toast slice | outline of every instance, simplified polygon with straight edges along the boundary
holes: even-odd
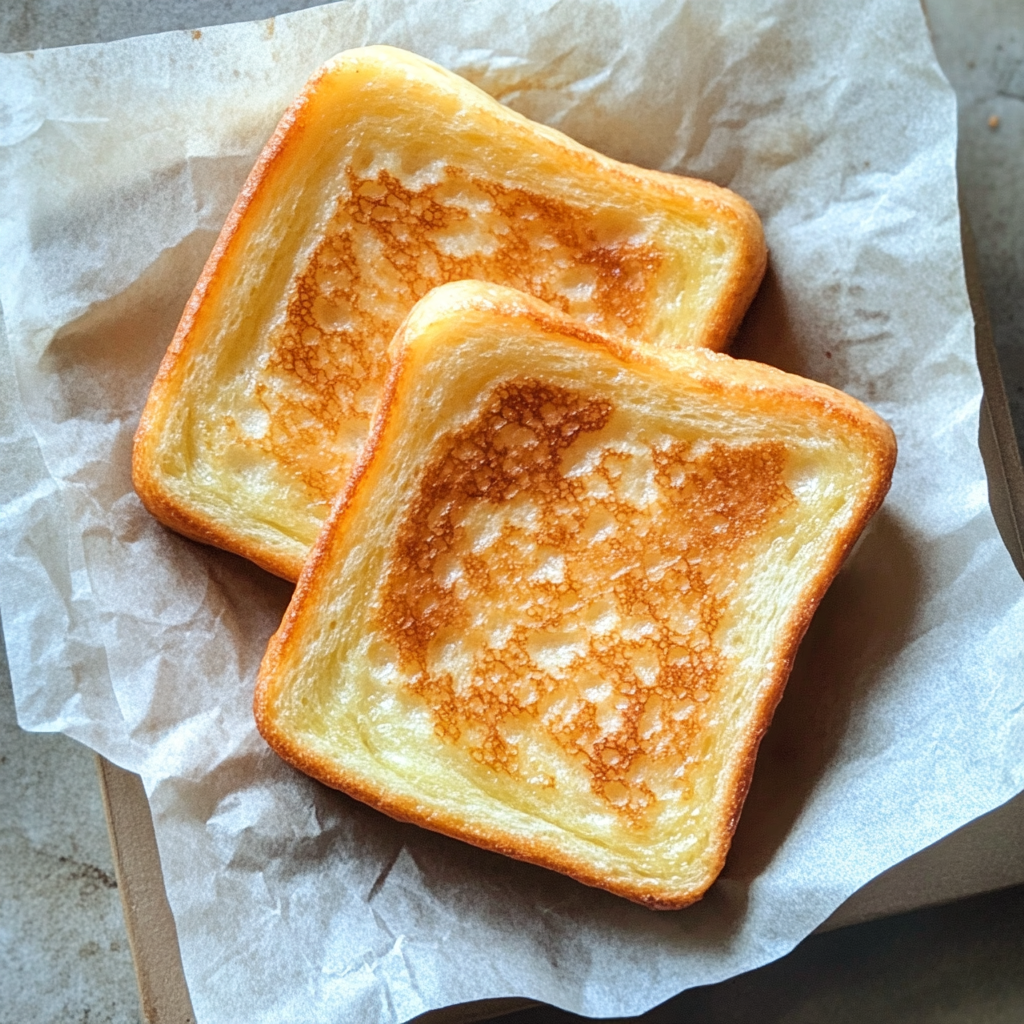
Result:
[[[722,867],[764,733],[811,615],[852,544],[886,493],[896,456],[892,431],[876,414],[842,393],[768,367],[701,350],[638,355],[529,297],[497,286],[464,281],[436,289],[416,306],[395,338],[394,360],[364,453],[317,542],[260,669],[254,706],[259,731],[279,754],[301,770],[393,816],[549,868],[656,908],[680,908],[700,898]]]
[[[766,255],[760,220],[743,200],[718,186],[616,163],[504,107],[464,80],[400,49],[373,47],[345,52],[318,70],[286,115],[260,157],[221,233],[160,369],[137,433],[133,472],[137,492],[156,518],[188,536],[235,552],[286,578],[294,580],[363,440],[385,375],[387,345],[410,308],[433,286],[462,278],[507,284],[538,296],[603,332],[658,346],[724,347],[762,279]]]

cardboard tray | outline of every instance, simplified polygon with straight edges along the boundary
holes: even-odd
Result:
[[[139,988],[143,1018],[149,1024],[197,1024],[182,967],[173,915],[167,900],[150,809],[140,777],[97,756],[99,775],[118,884]],[[1024,883],[1024,793],[883,873],[855,893],[817,930],[824,931]],[[1018,571],[1024,577],[1024,475],[977,270],[973,239],[965,225],[962,235],[968,290],[975,317],[976,353],[984,388],[978,442],[988,478],[990,504],[998,529]],[[464,1024],[488,1019],[536,1004],[526,999],[493,999],[433,1011],[416,1018],[416,1024]]]

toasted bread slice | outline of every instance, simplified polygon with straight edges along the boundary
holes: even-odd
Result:
[[[395,817],[537,864],[657,908],[679,908],[699,899],[721,869],[751,776],[755,756],[812,613],[849,549],[888,489],[896,451],[891,429],[849,396],[767,367],[700,350],[637,356],[529,297],[494,285],[463,281],[436,289],[417,305],[395,339],[394,361],[366,447],[309,560],[260,670],[254,705],[258,728],[273,748],[299,769]]]
[[[467,82],[412,54],[383,46],[345,52],[320,69],[285,116],[246,183],[193,294],[155,382],[135,441],[134,480],[143,502],[158,519],[190,537],[232,550],[287,578],[294,580],[364,438],[385,374],[387,346],[411,306],[433,286],[459,279],[486,280],[515,287],[547,300],[600,331],[658,346],[724,347],[756,290],[766,261],[760,220],[743,200],[718,186],[616,163],[510,111]]]

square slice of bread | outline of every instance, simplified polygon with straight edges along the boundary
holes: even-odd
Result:
[[[743,199],[715,185],[621,164],[511,111],[471,84],[423,59],[389,47],[345,52],[318,70],[285,116],[260,157],[221,233],[160,369],[137,433],[133,471],[137,492],[156,518],[188,536],[235,552],[286,578],[294,580],[363,440],[386,373],[386,349],[406,313],[431,287],[459,279],[491,280],[536,295],[604,333],[660,347],[724,347],[762,279],[766,253],[760,221]]]
[[[254,704],[258,727],[271,746],[295,767],[393,816],[537,864],[656,908],[680,908],[700,898],[722,867],[753,770],[754,759],[813,611],[851,546],[888,489],[896,454],[892,431],[876,414],[843,393],[761,365],[702,350],[636,355],[532,298],[498,286],[463,281],[436,289],[416,306],[395,338],[394,361],[365,450],[318,541],[261,667]]]

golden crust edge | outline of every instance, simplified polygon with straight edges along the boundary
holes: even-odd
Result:
[[[301,572],[302,560],[287,558],[248,541],[214,518],[180,500],[153,471],[152,457],[170,409],[176,401],[176,388],[184,373],[187,357],[203,342],[196,332],[207,298],[231,271],[231,250],[239,241],[239,234],[246,212],[261,196],[267,175],[285,151],[287,139],[293,132],[302,130],[302,114],[309,101],[309,92],[320,79],[316,72],[284,114],[257,159],[232,207],[186,305],[150,390],[133,440],[131,473],[133,485],[145,508],[162,524],[191,539],[246,558],[268,571],[290,582],[295,582]]]
[[[728,763],[733,767],[727,787],[733,794],[724,807],[723,823],[706,858],[713,866],[705,875],[706,883],[683,893],[669,893],[656,887],[611,883],[567,857],[559,857],[493,829],[468,829],[455,814],[417,814],[415,800],[390,797],[368,787],[327,760],[299,749],[288,734],[278,728],[269,706],[275,692],[274,677],[291,638],[304,616],[306,594],[314,593],[320,565],[327,562],[336,534],[343,529],[363,480],[373,468],[412,356],[405,337],[412,312],[396,334],[391,355],[391,367],[367,441],[344,489],[338,497],[305,565],[280,627],[271,638],[256,680],[253,707],[257,729],[271,748],[295,768],[397,820],[409,822],[481,848],[556,871],[589,886],[602,889],[655,910],[679,910],[700,900],[721,873],[752,781],[759,747],[782,697],[801,642],[820,603],[852,547],[887,495],[896,459],[896,439],[889,425],[863,403],[834,389],[761,364],[749,363],[749,367],[765,371],[769,384],[791,382],[786,398],[811,402],[853,425],[874,457],[873,488],[865,490],[843,530],[838,533],[830,558],[822,563],[802,602],[793,609],[781,648],[779,667],[760,688],[760,707],[752,717],[746,741]],[[607,350],[623,361],[636,361],[636,354],[627,346],[592,331],[536,299],[495,286],[473,283],[474,288],[513,295],[513,302],[491,295],[491,308],[500,307],[506,315],[525,317],[549,333],[565,334]],[[722,367],[739,368],[741,361],[708,353]],[[663,357],[639,361],[664,367]],[[755,393],[759,403],[764,397],[762,384]],[[729,383],[746,391],[741,382]],[[443,287],[460,288],[463,283]]]

